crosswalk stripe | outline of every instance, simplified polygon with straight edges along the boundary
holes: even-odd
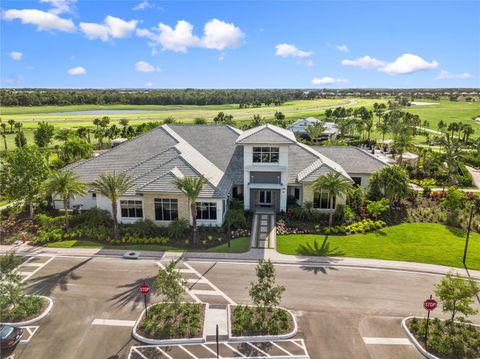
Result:
[[[380,345],[412,345],[412,343],[406,338],[395,338],[375,337],[363,337],[364,342],[365,344]]]
[[[92,321],[92,325],[96,325],[115,326],[119,326],[132,327],[134,326],[136,322],[135,321],[123,320],[102,319],[95,319]]]

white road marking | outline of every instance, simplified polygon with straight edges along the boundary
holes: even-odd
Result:
[[[22,278],[22,281],[26,281],[44,267],[49,263],[56,257],[53,256],[48,259],[48,260],[44,262],[39,266],[32,272],[22,272],[18,271],[18,267],[19,268],[22,266],[17,267],[17,273],[26,277]],[[22,264],[22,265],[29,262],[30,259],[23,263]]]
[[[276,347],[284,352],[288,355],[291,356],[293,356],[293,354],[292,354],[285,349],[274,342],[272,341],[269,342],[274,345]]]
[[[216,352],[211,349],[211,348],[204,344],[201,344],[202,346],[203,347],[209,351],[216,356]]]
[[[175,359],[159,347],[157,347],[155,348],[168,358],[171,359]]]
[[[247,357],[244,355],[239,351],[232,346],[225,342],[223,343],[221,344],[223,344],[233,351],[234,352],[240,355],[242,356],[240,357]]]
[[[147,357],[140,352],[139,350],[134,347],[132,347],[132,351],[133,351],[142,357],[142,358],[147,359],[149,358]]]
[[[412,345],[412,343],[406,338],[395,338],[375,337],[363,337],[365,344],[380,345]]]
[[[215,291],[211,290],[201,290],[193,289],[189,291],[195,295],[199,295],[222,296],[222,293],[220,292]]]
[[[224,293],[217,287],[205,277],[204,277],[196,270],[187,263],[185,262],[182,263],[189,268],[191,270],[200,278],[204,279],[206,284],[207,284],[220,294],[228,303],[234,305],[237,303],[234,301],[228,296]]]
[[[198,357],[196,356],[184,347],[185,346],[180,345],[179,347],[193,358],[196,359],[198,359]]]
[[[94,319],[91,324],[94,325],[114,326],[115,326],[133,327],[135,325],[136,321],[122,320],[102,319]]]
[[[22,336],[22,339],[25,334],[29,335],[24,339],[19,340],[19,344],[28,344],[31,340],[33,336],[36,332],[38,330],[39,326],[22,326],[21,329],[24,329]],[[25,331],[26,329],[26,333]]]
[[[44,263],[33,262],[29,262],[30,259],[20,265],[19,266],[19,267],[26,266],[35,267],[39,267],[43,265]],[[35,257],[30,257],[33,258]]]
[[[263,354],[267,357],[270,357],[270,355],[264,351],[259,348],[255,345],[250,342],[245,342],[249,345],[256,350]]]

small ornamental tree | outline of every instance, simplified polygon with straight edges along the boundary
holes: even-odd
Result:
[[[167,302],[171,303],[174,309],[178,310],[182,301],[185,290],[186,282],[182,275],[176,268],[176,261],[172,260],[171,262],[167,264],[165,268],[160,268],[154,283],[155,293],[163,297]]]
[[[24,287],[20,276],[13,270],[21,263],[21,259],[15,255],[15,252],[8,252],[6,255],[0,256],[0,293],[2,294],[0,297],[0,307],[3,309],[15,309],[17,305],[24,297]]]
[[[285,290],[285,287],[281,285],[276,285],[275,280],[276,275],[274,266],[270,260],[265,260],[261,259],[256,267],[257,282],[250,282],[249,294],[254,304],[263,309],[267,309],[270,311],[280,303],[282,295]]]
[[[479,294],[480,289],[477,283],[470,279],[466,280],[462,278],[456,273],[449,272],[439,283],[435,285],[435,293],[439,298],[441,302],[443,312],[450,312],[450,326],[452,334],[455,327],[454,323],[456,315],[460,313],[466,316],[475,314],[479,311],[471,306],[474,302],[473,297]]]

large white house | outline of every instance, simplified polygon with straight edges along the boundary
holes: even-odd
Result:
[[[185,218],[191,221],[191,214],[186,196],[174,186],[175,179],[187,176],[205,176],[208,180],[197,201],[197,220],[200,225],[221,226],[230,200],[235,197],[243,197],[245,209],[253,211],[259,208],[268,208],[278,212],[287,210],[287,199],[289,195],[300,204],[310,201],[317,210],[329,211],[329,199],[327,193],[314,191],[311,186],[317,178],[329,172],[337,172],[351,182],[366,187],[371,173],[383,168],[386,164],[363,150],[353,147],[308,146],[297,141],[291,131],[268,124],[244,131],[225,125],[163,125],[129,141],[123,143],[96,157],[80,161],[65,167],[78,175],[82,183],[91,184],[101,173],[114,172],[125,172],[132,176],[134,185],[118,201],[118,220],[123,223],[132,223],[140,219],[149,219],[160,225],[166,225],[175,218]],[[87,195],[69,201],[69,207],[80,206],[84,209],[97,207],[111,211],[111,201],[90,189]],[[335,205],[344,203],[344,198],[336,198]],[[55,205],[62,207],[58,200]]]

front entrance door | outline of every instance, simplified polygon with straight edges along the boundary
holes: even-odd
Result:
[[[272,191],[270,190],[259,190],[259,203],[260,207],[272,207]]]

